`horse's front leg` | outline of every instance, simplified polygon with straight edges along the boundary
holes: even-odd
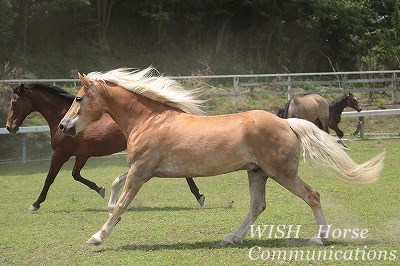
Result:
[[[69,156],[61,156],[57,153],[53,153],[51,160],[51,165],[41,192],[37,199],[28,209],[29,211],[34,212],[35,212],[41,207],[40,204],[44,202],[47,196],[50,187],[54,181],[62,166],[69,158]]]
[[[75,180],[87,186],[93,190],[94,190],[104,198],[105,196],[105,188],[103,187],[98,187],[97,184],[81,176],[80,172],[83,167],[86,163],[88,159],[88,157],[85,157],[77,156],[75,160],[75,164],[73,168],[72,175],[74,179]]]
[[[95,245],[101,244],[106,237],[108,237],[115,225],[119,222],[120,218],[127,208],[142,186],[142,185],[148,181],[151,177],[150,175],[145,175],[134,166],[132,166],[128,173],[126,180],[124,189],[120,197],[111,214],[106,222],[99,231],[92,236],[87,242],[87,243]]]
[[[118,198],[121,187],[124,185],[128,174],[128,172],[125,173],[119,176],[114,180],[112,184],[112,188],[108,205],[109,214],[111,215],[116,203],[117,203]]]

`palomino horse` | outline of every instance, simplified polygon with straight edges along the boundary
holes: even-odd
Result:
[[[109,113],[127,137],[127,160],[130,167],[125,183],[124,189],[102,228],[89,239],[88,243],[99,245],[108,236],[142,186],[153,177],[211,176],[239,170],[247,170],[250,190],[251,204],[247,217],[235,232],[224,239],[222,243],[241,243],[250,226],[265,208],[265,190],[267,178],[273,179],[294,194],[300,197],[312,208],[319,231],[310,241],[311,244],[323,244],[321,239],[327,235],[327,224],[321,206],[319,193],[302,181],[298,175],[299,157],[309,158],[314,162],[334,168],[347,182],[358,183],[371,183],[376,181],[383,167],[384,153],[360,165],[356,164],[333,138],[310,122],[302,119],[282,119],[268,112],[256,110],[241,113],[215,116],[194,115],[189,113],[201,113],[201,103],[191,92],[183,90],[177,82],[162,76],[151,76],[152,67],[141,71],[131,71],[127,69],[119,69],[103,73],[94,72],[84,76],[80,75],[83,86],[78,92],[74,101],[59,126],[65,134],[75,136],[93,122],[101,118],[104,113]]]
[[[72,174],[73,178],[99,193],[103,198],[105,194],[105,188],[99,187],[93,182],[82,177],[80,172],[89,158],[93,156],[102,156],[111,154],[122,151],[126,149],[126,139],[116,123],[111,118],[108,114],[104,115],[100,120],[92,125],[86,130],[77,136],[73,138],[66,136],[58,129],[58,125],[73,101],[74,97],[63,90],[57,87],[40,84],[22,84],[13,89],[10,108],[6,125],[7,130],[11,133],[16,133],[26,117],[31,113],[35,111],[39,112],[45,119],[49,125],[51,136],[51,144],[53,151],[50,168],[41,192],[38,198],[29,208],[30,211],[36,211],[40,208],[40,204],[45,201],[49,188],[54,181],[61,167],[72,156],[76,156]],[[193,193],[201,205],[204,203],[205,197],[199,193],[198,189],[192,178],[187,179]]]
[[[284,108],[278,111],[277,115],[282,118],[299,118],[307,120],[314,123],[321,129],[325,131],[325,132],[329,132],[328,126],[329,124],[329,105],[327,101],[321,96],[317,94],[311,94],[301,97],[295,97],[290,99],[286,104]]]

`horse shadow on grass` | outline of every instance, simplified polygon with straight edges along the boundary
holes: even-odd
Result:
[[[121,246],[115,250],[123,251],[147,251],[170,250],[182,250],[213,249],[225,249],[230,248],[249,249],[256,246],[266,249],[293,248],[299,248],[306,247],[313,248],[315,247],[308,245],[309,239],[299,238],[291,238],[287,239],[252,239],[244,240],[243,244],[229,245],[221,245],[221,241],[209,241],[184,243],[164,244],[130,244]],[[380,244],[384,242],[376,240],[368,240],[358,243],[341,240],[339,241],[335,240],[325,242],[324,247],[335,246],[371,246]],[[110,249],[107,248],[102,248],[93,252],[104,252]]]
[[[174,211],[184,211],[203,210],[226,209],[230,209],[232,208],[227,206],[203,207],[192,207],[172,206],[157,207],[143,206],[133,206],[128,208],[125,212],[146,212],[161,211],[165,211],[169,212]],[[109,211],[105,208],[88,208],[83,211],[87,212],[107,212]]]

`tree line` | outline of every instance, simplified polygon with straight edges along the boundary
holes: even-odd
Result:
[[[2,78],[16,74],[34,77],[66,77],[71,70],[89,71],[106,70],[118,67],[144,67],[152,64],[162,71],[171,74],[191,74],[200,72],[205,74],[306,72],[398,69],[400,64],[400,0],[234,0],[16,0],[0,0],[0,61]]]

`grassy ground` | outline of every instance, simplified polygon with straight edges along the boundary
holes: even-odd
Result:
[[[399,193],[399,163],[400,145],[399,140],[354,142],[349,143],[350,154],[357,162],[361,162],[387,149],[387,157],[380,181],[373,185],[350,185],[326,176],[306,163],[302,163],[300,174],[305,181],[320,192],[326,217],[334,229],[368,229],[368,234],[366,239],[331,239],[326,247],[308,247],[307,241],[315,231],[314,219],[308,206],[273,181],[267,183],[267,209],[256,221],[255,225],[301,225],[299,238],[283,239],[263,237],[259,239],[247,235],[243,244],[237,246],[219,247],[218,243],[241,223],[247,212],[249,199],[246,174],[241,171],[217,177],[195,179],[201,191],[207,196],[204,208],[198,205],[183,179],[154,179],[144,186],[108,239],[100,246],[95,247],[85,244],[86,240],[102,226],[108,215],[106,208],[107,201],[71,178],[72,161],[64,166],[51,189],[47,200],[36,214],[28,213],[27,208],[38,196],[49,165],[48,161],[33,162],[26,164],[0,164],[1,217],[0,222],[0,265],[277,265],[398,265],[400,261],[400,229],[398,223],[400,216]],[[110,192],[109,187],[114,177],[126,170],[126,163],[122,155],[102,158],[92,158],[82,173],[86,177],[107,188],[106,198]],[[325,252],[328,256],[326,260],[272,260],[272,251],[289,252]],[[343,255],[353,253],[353,259],[357,250],[358,261],[344,260]],[[259,258],[262,250],[265,260],[250,260],[249,255],[250,250],[253,258]],[[387,260],[377,260],[378,256],[386,252]],[[330,252],[339,255],[339,260],[329,256]]]

